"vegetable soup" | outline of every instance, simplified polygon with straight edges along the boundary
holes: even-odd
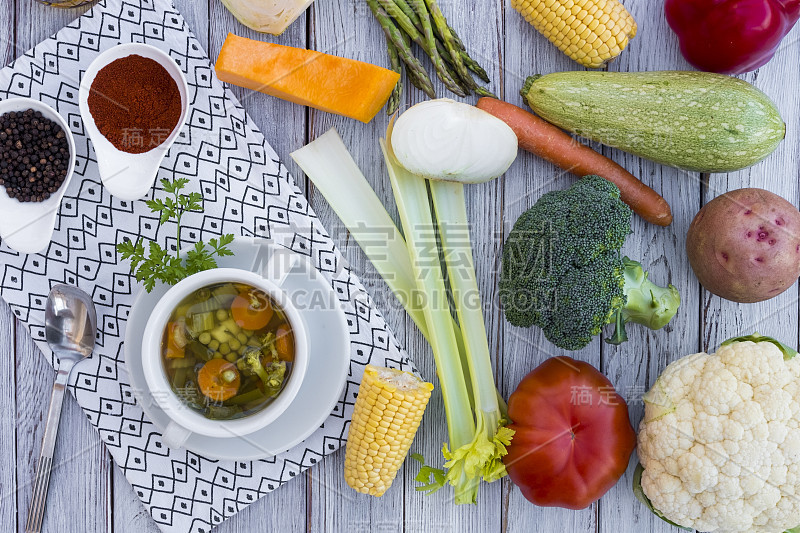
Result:
[[[227,420],[240,418],[256,413],[271,403],[281,392],[291,372],[294,355],[294,340],[290,324],[281,308],[264,291],[243,283],[218,283],[198,289],[182,300],[173,312],[165,329],[162,342],[162,359],[167,377],[172,389],[185,404],[209,419]]]

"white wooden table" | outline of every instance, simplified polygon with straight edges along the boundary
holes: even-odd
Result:
[[[656,165],[614,150],[603,151],[662,193],[672,206],[675,222],[667,230],[636,221],[625,251],[643,262],[657,283],[673,282],[680,290],[685,303],[670,326],[658,332],[629,327],[630,341],[619,349],[597,341],[574,356],[590,362],[603,371],[630,402],[631,420],[637,425],[644,409],[638,399],[668,362],[697,350],[715,349],[725,338],[758,330],[795,345],[798,339],[798,299],[797,286],[767,303],[742,305],[724,301],[703,291],[690,270],[684,249],[685,232],[697,209],[723,191],[750,186],[766,188],[797,204],[800,107],[800,49],[795,31],[770,65],[745,77],[776,101],[789,127],[786,140],[768,160],[742,172],[707,177]],[[481,488],[478,506],[454,506],[447,491],[427,498],[414,491],[415,464],[409,461],[392,488],[381,500],[355,494],[342,479],[343,457],[341,450],[305,475],[264,498],[218,528],[219,532],[434,532],[438,533],[537,532],[678,532],[656,518],[634,499],[630,489],[632,469],[600,502],[581,512],[533,507],[507,479]],[[549,356],[561,354],[536,330],[516,329],[505,323],[498,303],[497,286],[502,240],[516,219],[545,191],[568,186],[573,178],[523,152],[505,177],[492,183],[469,188],[468,201],[474,226],[472,233],[489,337],[495,356],[497,385],[507,398],[524,375]],[[362,278],[426,377],[434,380],[435,373],[429,348],[324,201],[289,158],[289,153],[335,125],[378,193],[393,213],[393,204],[376,142],[388,122],[382,114],[368,126],[235,88],[235,93],[304,189],[328,229]],[[74,400],[66,400],[45,525],[46,531],[143,533],[158,531]],[[23,531],[53,372],[4,304],[0,307],[0,531]],[[363,0],[320,0],[281,37],[257,36],[240,25],[216,0],[176,0],[176,4],[213,60],[228,32],[387,65],[384,38]],[[491,75],[494,91],[505,100],[522,105],[518,92],[526,75],[579,68],[543,39],[502,0],[441,0],[443,10]],[[610,70],[632,71],[688,68],[665,21],[660,0],[625,0],[639,24],[639,34]],[[0,60],[4,65],[79,15],[81,10],[61,11],[26,0],[0,1]],[[436,458],[446,434],[441,397],[434,397],[412,451]],[[416,89],[407,91],[408,104],[422,100]]]

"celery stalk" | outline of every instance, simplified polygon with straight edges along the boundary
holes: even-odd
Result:
[[[413,304],[416,291],[416,284],[405,241],[381,202],[348,151],[334,127],[333,128],[309,144],[290,154],[325,198],[395,295],[400,301],[423,335],[428,339],[428,333],[424,315],[419,307]]]
[[[332,129],[305,147],[291,155],[330,204],[432,346],[442,390],[448,423],[450,448],[443,447],[448,473],[429,467],[420,470],[422,478],[435,471],[438,475],[427,487],[434,490],[446,483],[455,485],[456,503],[474,503],[481,478],[492,481],[506,475],[501,459],[510,438],[510,430],[504,428],[505,403],[494,387],[489,349],[481,309],[468,309],[464,299],[478,292],[468,232],[462,233],[467,224],[462,185],[431,182],[431,189],[457,313],[462,329],[453,319],[447,298],[425,180],[409,172],[398,163],[389,146],[381,142],[406,239],[405,240],[347,150],[336,131]],[[381,231],[381,238],[376,238],[376,227]]]
[[[444,465],[448,469],[447,480],[452,484],[457,484],[464,474],[468,478],[482,478],[490,482],[501,478],[507,474],[502,460],[514,431],[504,427],[505,423],[494,382],[491,358],[476,276],[474,267],[463,184],[455,182],[430,181],[430,188],[454,303],[463,338],[473,393],[473,402],[477,429],[474,440],[460,449],[444,450],[445,457],[450,460]],[[477,485],[471,499],[473,504],[477,496]]]
[[[471,414],[471,403],[459,352],[436,243],[432,215],[430,210],[426,185],[424,180],[410,173],[398,163],[389,145],[380,140],[407,243],[407,252],[414,270],[418,288],[426,296],[423,308],[442,392],[448,425],[450,446],[455,450],[469,445],[475,438],[475,422]],[[472,498],[472,492],[478,488],[469,487],[470,483],[462,483],[461,488],[470,490],[456,491],[456,502],[461,503]]]

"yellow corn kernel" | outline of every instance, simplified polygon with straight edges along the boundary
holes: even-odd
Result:
[[[589,68],[600,68],[621,53],[635,36],[637,31],[637,25],[632,16],[618,0],[510,0],[512,5],[524,18],[563,52],[582,65]]]
[[[355,405],[347,439],[344,474],[346,482],[356,491],[380,497],[390,487],[410,448],[430,397],[434,385],[424,382],[410,373],[392,369],[367,365]]]

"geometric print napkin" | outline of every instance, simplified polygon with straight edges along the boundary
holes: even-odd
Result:
[[[45,102],[65,117],[75,138],[77,154],[75,174],[63,200],[51,244],[43,254],[24,256],[0,244],[0,294],[53,364],[57,364],[44,341],[44,304],[51,287],[59,283],[75,284],[91,295],[98,311],[98,344],[93,357],[80,363],[72,373],[70,389],[147,509],[163,531],[173,533],[207,533],[216,525],[303,472],[343,445],[363,370],[368,363],[414,370],[357,277],[353,274],[282,163],[230,92],[217,80],[208,57],[169,0],[106,0],[0,71],[0,98],[29,97]],[[156,239],[165,249],[178,247],[172,223],[161,227],[143,201],[128,202],[112,197],[101,184],[94,152],[81,120],[78,105],[79,83],[83,72],[97,55],[115,45],[132,42],[148,43],[170,54],[182,70],[188,82],[190,109],[186,124],[162,164],[158,178],[189,177],[187,189],[204,195],[204,211],[183,216],[180,246],[228,233],[243,236],[262,235],[309,258],[328,280],[345,311],[351,334],[351,366],[343,395],[326,423],[304,442],[280,456],[253,462],[211,460],[185,450],[168,449],[133,397],[124,363],[125,351],[123,343],[128,313],[140,287],[129,273],[129,264],[117,256],[114,245],[125,238]],[[147,197],[164,197],[157,185]]]

